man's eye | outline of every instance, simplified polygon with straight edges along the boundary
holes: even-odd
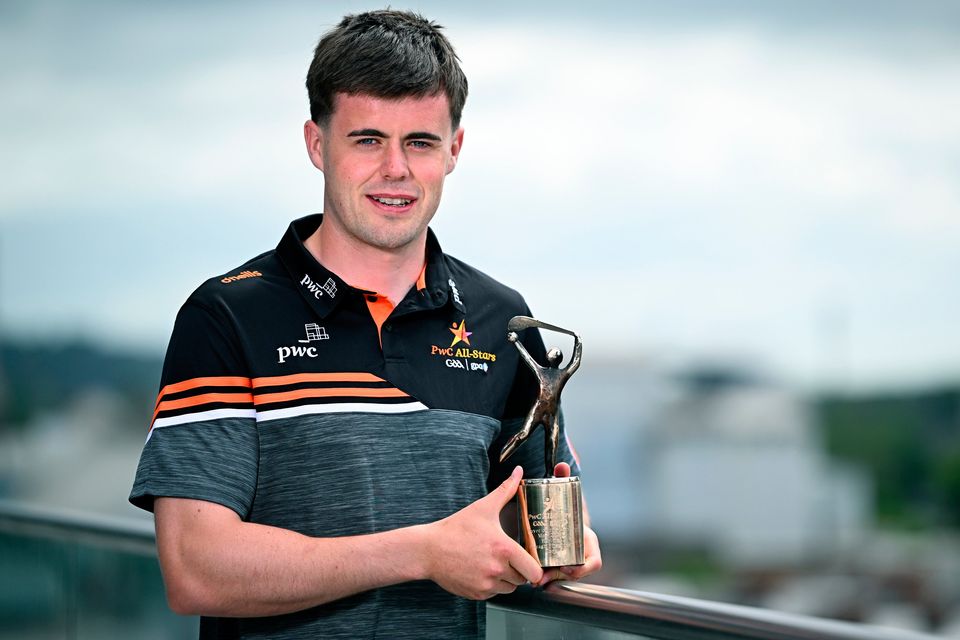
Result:
[[[377,138],[360,138],[356,141],[358,145],[372,145],[377,143]]]
[[[432,145],[429,141],[419,140],[414,140],[409,143],[415,148],[422,149],[427,149],[432,147]]]

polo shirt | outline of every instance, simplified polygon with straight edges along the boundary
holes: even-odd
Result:
[[[374,533],[443,519],[485,495],[521,463],[526,477],[545,476],[543,429],[538,429],[503,466],[497,461],[503,445],[518,429],[537,396],[537,382],[505,335],[509,318],[531,313],[520,294],[445,253],[430,230],[422,278],[392,310],[384,310],[376,293],[355,288],[315,260],[302,243],[323,222],[320,213],[292,223],[276,248],[200,285],[179,311],[163,367],[161,388],[130,496],[132,504],[151,511],[155,497],[168,496],[207,500],[233,509],[242,520],[285,528],[310,536],[329,537]],[[449,594],[431,581],[416,581],[368,591],[303,611],[265,618],[201,618],[201,638],[467,638],[484,636],[484,605]],[[527,331],[520,339],[538,362],[545,362],[545,347],[537,331]],[[564,435],[557,456],[580,471]]]

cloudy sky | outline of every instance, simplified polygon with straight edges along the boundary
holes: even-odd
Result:
[[[553,3],[495,2],[468,9],[434,1],[392,6],[417,9],[447,26],[470,81],[464,150],[434,225],[445,249],[523,291],[538,317],[580,330],[590,353],[645,362],[694,358],[748,362],[784,380],[806,386],[896,386],[960,380],[960,4],[930,2],[703,2]],[[163,352],[177,307],[201,281],[275,245],[289,220],[320,209],[323,177],[307,162],[300,133],[307,108],[303,79],[316,39],[344,13],[378,5],[328,2],[223,3],[13,2],[0,4],[0,172],[0,332],[39,337],[85,337],[117,347]]]

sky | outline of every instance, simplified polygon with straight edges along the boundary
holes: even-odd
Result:
[[[638,363],[701,361],[738,363],[802,388],[894,388],[960,380],[960,179],[960,4],[944,2],[701,2],[483,3],[482,7],[433,2],[392,6],[417,10],[445,25],[470,81],[463,151],[433,225],[444,249],[522,291],[537,317],[581,332],[586,355]],[[86,338],[113,347],[162,354],[178,307],[199,283],[275,246],[290,220],[322,209],[323,178],[306,159],[301,132],[308,108],[303,81],[316,39],[345,13],[380,6],[349,2],[198,3],[14,2],[0,4],[0,141],[0,333],[40,339]]]

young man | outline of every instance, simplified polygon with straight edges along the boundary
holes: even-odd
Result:
[[[601,567],[596,536],[588,528],[585,566],[546,571],[500,528],[499,513],[515,494],[521,475],[545,476],[542,435],[529,439],[510,460],[521,468],[502,468],[497,461],[502,445],[514,435],[537,395],[536,383],[505,336],[508,318],[530,312],[520,295],[443,252],[427,225],[438,208],[445,176],[454,169],[464,138],[459,122],[468,87],[452,47],[436,25],[408,12],[380,11],[347,17],[320,40],[307,79],[312,116],[303,129],[310,161],[325,174],[324,213],[293,221],[277,248],[201,285],[181,308],[167,354],[159,398],[130,501],[155,513],[159,555],[171,608],[183,614],[202,614],[201,638],[359,638],[482,637],[484,630],[483,600],[522,584],[581,577]],[[558,476],[579,471],[564,437],[560,439]],[[527,331],[525,348],[542,361],[545,349],[538,335]]]

